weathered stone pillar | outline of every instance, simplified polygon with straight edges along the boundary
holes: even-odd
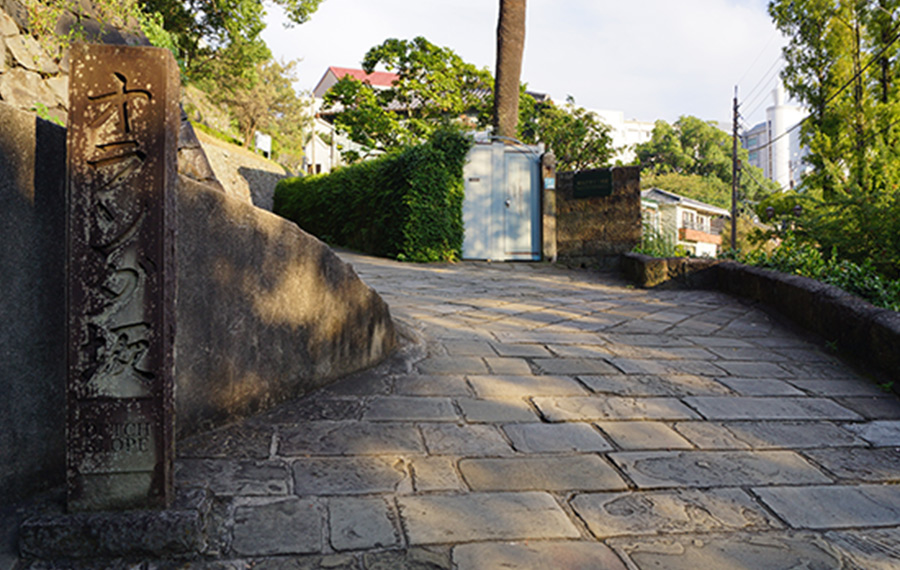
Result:
[[[79,44],[71,50],[70,105],[68,140],[67,298],[68,310],[67,443],[68,508],[72,511],[167,507],[172,497],[173,426],[173,373],[175,325],[174,218],[180,85],[178,68],[169,51],[163,49]]]

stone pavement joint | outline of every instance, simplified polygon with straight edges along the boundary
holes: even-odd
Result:
[[[101,553],[80,545],[78,560],[38,560],[33,539],[51,533],[59,544],[75,544],[76,531],[35,522],[26,541],[30,558],[18,560],[16,569],[78,568],[321,569],[373,570],[414,569],[699,569],[840,568],[897,569],[900,556],[900,402],[827,352],[821,340],[795,332],[752,304],[714,291],[636,290],[612,275],[536,263],[463,263],[417,265],[342,253],[364,280],[384,297],[407,342],[398,354],[379,367],[346,378],[245,421],[177,442],[176,483],[182,496],[206,497],[170,532],[190,530],[188,541],[165,535],[164,525],[145,525],[157,533],[123,545],[108,537]],[[180,550],[151,553],[141,544],[178,544]],[[0,566],[12,557],[0,551]]]

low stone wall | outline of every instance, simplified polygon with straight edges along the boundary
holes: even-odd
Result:
[[[394,348],[396,336],[386,303],[328,248],[292,223],[211,187],[181,176],[178,190],[176,338],[176,431],[181,436],[242,417],[315,388],[334,378],[376,364]],[[65,465],[65,170],[66,160],[65,129],[0,102],[0,286],[0,435],[0,506],[63,482]]]
[[[785,316],[800,326],[835,344],[841,353],[888,381],[896,381],[896,389],[900,388],[900,313],[876,307],[858,297],[833,286],[809,278],[743,265],[735,262],[684,258],[660,259],[632,253],[622,255],[621,267],[625,277],[641,287],[684,288],[701,288],[714,289],[757,301]]]

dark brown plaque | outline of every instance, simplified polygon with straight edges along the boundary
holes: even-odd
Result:
[[[611,169],[593,170],[576,172],[574,176],[574,192],[573,197],[577,199],[583,198],[602,197],[606,197],[611,195],[613,191],[613,178]]]
[[[175,298],[174,249],[174,205],[177,164],[178,105],[180,85],[177,64],[166,49],[77,44],[71,51],[70,106],[67,146],[68,158],[67,271],[68,287],[67,467],[68,507],[73,511],[168,507],[172,496],[173,428],[173,362]]]

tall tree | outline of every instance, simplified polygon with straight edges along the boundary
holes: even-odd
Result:
[[[434,45],[422,36],[410,40],[389,39],[368,51],[363,60],[363,69],[370,73],[379,65],[398,75],[391,88],[376,90],[370,85],[347,76],[339,80],[325,95],[326,109],[336,110],[334,124],[352,140],[369,150],[387,151],[424,141],[438,126],[473,121],[485,116],[486,101],[490,96],[491,78],[489,72],[466,62],[450,49]]]
[[[900,0],[770,0],[768,9],[777,27],[789,40],[784,50],[786,65],[782,75],[786,89],[811,111],[803,125],[800,137],[810,150],[806,160],[812,167],[812,173],[806,176],[801,185],[805,213],[799,225],[800,234],[821,247],[826,255],[836,249],[839,255],[858,262],[870,261],[887,274],[900,276],[900,102],[897,83],[892,80],[900,70]]]
[[[731,137],[713,124],[692,116],[683,116],[671,125],[664,121],[656,121],[650,141],[636,145],[637,160],[648,179],[661,188],[713,204],[729,204],[732,176]],[[764,178],[762,171],[754,166],[745,165],[745,176],[741,176],[741,193],[745,201],[756,202],[777,189],[777,185]],[[741,148],[738,156],[746,165],[748,158],[748,150]]]
[[[164,27],[175,40],[176,56],[182,64],[185,75],[190,80],[229,78],[222,86],[253,82],[256,65],[268,59],[271,55],[260,35],[265,26],[264,20],[265,8],[263,0],[138,0],[142,10],[149,14],[161,13]],[[287,25],[304,23],[315,12],[322,0],[271,0],[284,9],[288,17]]]
[[[495,134],[504,137],[515,138],[519,112],[520,79],[524,47],[526,6],[526,0],[500,0],[500,6],[497,30],[497,38],[493,122]]]
[[[578,170],[608,166],[615,151],[612,145],[611,128],[600,120],[596,114],[581,107],[576,106],[573,98],[569,97],[564,105],[558,106],[550,102],[536,104],[533,98],[527,94],[522,94],[518,136],[521,141],[528,143],[543,142],[554,154],[557,161],[557,169],[561,171]]]

